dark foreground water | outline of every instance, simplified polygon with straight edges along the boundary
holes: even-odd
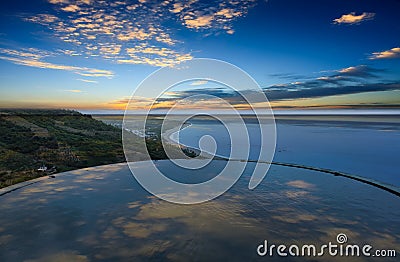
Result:
[[[377,249],[397,249],[396,255],[400,257],[400,198],[377,188],[344,178],[318,172],[287,167],[272,166],[266,178],[255,190],[248,190],[249,172],[251,165],[233,188],[219,198],[206,203],[188,206],[173,204],[157,199],[145,191],[132,176],[126,164],[119,164],[85,169],[59,174],[54,178],[46,178],[35,183],[0,196],[0,261],[219,261],[223,260],[236,261],[306,260],[345,261],[376,261],[371,257],[330,257],[327,253],[322,257],[280,258],[276,254],[272,257],[258,257],[256,249],[265,239],[270,244],[301,245],[312,244],[318,247],[329,242],[337,244],[336,236],[340,233],[346,234],[349,244],[368,245],[374,246],[370,253]],[[214,161],[206,168],[196,171],[198,176],[211,175],[218,172],[226,163],[222,161]],[[186,176],[169,161],[156,161],[157,166],[172,176]],[[380,261],[396,261],[396,258],[381,258]],[[141,162],[144,169],[150,162]]]

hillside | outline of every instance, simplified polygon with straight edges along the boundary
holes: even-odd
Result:
[[[125,158],[122,145],[122,132],[121,128],[96,120],[92,116],[69,110],[19,109],[0,109],[0,188],[35,178],[55,173],[88,167],[123,162]],[[147,150],[143,148],[139,142],[140,137],[127,131],[125,138],[132,144],[137,145],[131,155],[130,161],[148,160],[147,151],[152,159],[168,159],[160,138],[162,120],[152,119],[149,125],[149,132],[158,134],[146,139]],[[181,157],[181,149],[186,156],[193,157],[197,154],[189,149],[171,145],[166,145],[172,149],[172,157]],[[46,170],[39,170],[43,166]]]
[[[84,115],[74,111],[64,110],[0,110],[0,187],[6,186],[37,177],[57,172],[61,172],[74,169],[111,163],[124,162],[124,157],[121,141],[121,130],[94,119],[89,115]],[[42,166],[47,166],[46,172],[37,170]]]

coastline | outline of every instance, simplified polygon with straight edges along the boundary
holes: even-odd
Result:
[[[377,181],[369,178],[343,172],[336,171],[331,169],[321,168],[313,166],[299,164],[284,162],[277,162],[273,161],[267,164],[285,166],[302,169],[312,170],[324,173],[343,177],[376,187],[395,195],[400,197],[400,188],[396,186],[382,182]],[[6,187],[0,189],[0,197],[10,192],[17,190],[21,188],[26,187],[46,179],[50,179],[54,177],[62,174],[67,172],[61,172],[52,175],[52,176],[47,175],[42,177],[36,178],[19,183]],[[178,141],[172,137],[175,133],[183,130],[192,126],[194,124],[188,123],[186,126],[179,130],[179,128],[175,128],[168,130],[162,135],[163,141],[171,145],[175,146],[188,148],[193,150],[197,153],[201,151],[197,148],[194,148],[178,142]],[[208,158],[214,158],[217,160],[232,161],[261,162],[254,160],[234,159],[230,159],[220,155],[213,155],[208,152],[203,151],[202,154]],[[122,163],[114,163],[110,164],[93,166],[74,170],[82,170],[95,167],[102,166],[106,166],[118,164],[121,165],[126,163],[124,162]],[[142,162],[141,158],[134,162]]]
[[[165,140],[170,143],[174,145],[182,146],[207,155],[210,157],[215,157],[220,160],[231,161],[238,161],[252,163],[263,163],[272,165],[285,166],[295,168],[317,171],[319,172],[347,178],[356,181],[376,187],[383,190],[400,197],[400,187],[375,180],[369,178],[347,173],[324,168],[298,164],[293,163],[277,162],[276,161],[268,162],[252,160],[238,159],[230,159],[224,156],[215,154],[215,156],[209,152],[205,151],[201,152],[199,148],[194,148],[179,142],[172,138],[172,135],[189,127],[194,124],[189,124],[189,125],[179,130],[177,128],[169,130],[165,132]]]
[[[171,129],[167,130],[163,135],[162,133],[162,139],[169,143],[173,145],[184,146],[190,148],[190,147],[183,144],[173,138],[172,139],[172,135],[185,129],[188,128],[194,124],[189,123],[189,124],[181,129],[178,127]]]

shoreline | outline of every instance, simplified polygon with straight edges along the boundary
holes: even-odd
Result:
[[[204,151],[202,152],[208,155],[216,157],[220,160],[229,161],[236,161],[252,163],[263,163],[272,165],[285,166],[289,167],[302,169],[311,170],[343,177],[366,184],[376,187],[383,190],[400,197],[400,188],[394,185],[389,184],[365,177],[360,176],[346,173],[329,169],[292,163],[276,162],[275,161],[269,162],[255,160],[235,159],[230,159],[224,156],[218,155],[217,154],[213,155],[210,152]],[[165,135],[167,135],[168,141],[172,141],[176,144],[173,145],[185,146],[183,147],[189,148],[197,152],[201,152],[200,149],[189,146],[182,143],[179,143],[171,137],[175,132],[181,131],[193,125],[194,124],[190,124],[182,129],[167,134],[168,130]]]
[[[301,164],[278,162],[266,162],[255,160],[234,159],[230,159],[224,156],[216,155],[211,154],[208,152],[203,151],[202,153],[221,161],[238,161],[252,163],[263,163],[273,165],[284,166],[294,168],[310,170],[332,175],[336,176],[340,176],[375,187],[400,197],[400,188],[396,186],[388,184],[364,177],[360,176],[318,167],[302,165]],[[51,179],[59,176],[60,175],[78,170],[82,170],[104,166],[116,165],[129,164],[126,162],[119,162],[121,163],[116,163],[89,167],[78,169],[68,171],[54,174],[32,179],[6,187],[0,189],[0,196],[7,194],[14,191],[37,183],[47,179]],[[201,152],[200,149],[194,148],[178,142],[178,141],[172,138],[172,135],[189,127],[194,125],[190,123],[182,129],[174,128],[166,131],[162,136],[162,140],[171,145],[176,146],[188,148],[193,150],[198,153]],[[143,162],[141,160],[134,162]],[[151,160],[144,160],[147,161],[153,161]]]
[[[161,135],[164,140],[169,143],[174,145],[183,146],[190,148],[192,147],[190,147],[185,145],[179,142],[172,138],[172,135],[185,129],[188,128],[194,124],[189,123],[189,124],[181,129],[177,128],[170,129],[166,131],[165,132],[165,133]]]

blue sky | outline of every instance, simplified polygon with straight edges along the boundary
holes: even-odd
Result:
[[[139,83],[149,74],[163,66],[172,66],[177,62],[201,57],[220,59],[238,66],[250,74],[264,90],[274,108],[396,108],[400,107],[400,36],[399,1],[324,0],[320,2],[308,0],[230,1],[171,0],[155,1],[36,0],[31,1],[14,0],[1,2],[0,17],[0,107],[32,107],[69,108],[81,110],[123,110],[126,101]],[[181,97],[200,92],[213,94],[213,86],[188,85],[186,90],[181,90]],[[234,100],[234,94],[226,90],[224,96]],[[221,93],[217,87],[215,96]],[[180,98],[177,94],[171,100]]]

